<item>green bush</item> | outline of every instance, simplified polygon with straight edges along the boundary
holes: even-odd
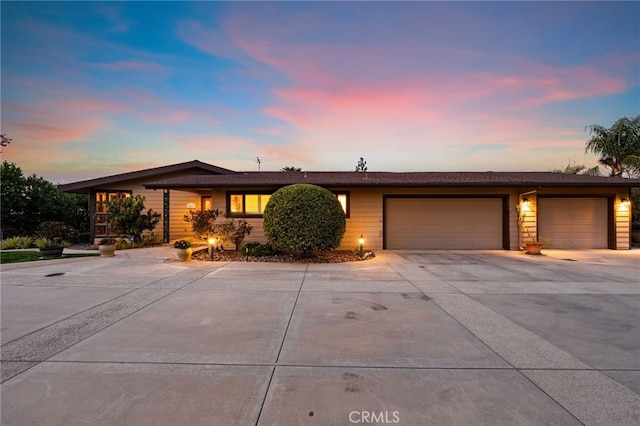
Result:
[[[242,254],[246,256],[254,257],[267,256],[271,256],[279,254],[280,252],[276,250],[269,244],[262,244],[257,242],[253,242],[245,245],[242,249]]]
[[[120,235],[132,236],[135,243],[142,241],[142,234],[146,231],[152,231],[159,222],[161,215],[149,208],[145,214],[141,212],[146,208],[144,207],[145,197],[137,195],[132,197],[123,198],[111,201],[106,204],[108,213],[108,223],[110,227],[118,229]]]
[[[213,210],[190,210],[189,215],[184,215],[183,220],[192,224],[192,229],[197,238],[205,240],[216,235],[217,229],[216,219],[220,216],[221,212],[217,209]]]
[[[227,218],[224,223],[217,225],[217,231],[219,234],[222,241],[226,241],[234,244],[236,252],[238,251],[245,236],[250,234],[253,228],[246,220],[241,219],[241,220],[233,218]]]
[[[116,250],[119,250],[132,249],[136,247],[136,244],[132,241],[126,238],[119,238],[115,240]]]
[[[15,249],[27,249],[32,247],[33,243],[33,238],[27,237],[15,236],[17,237],[8,238],[0,242],[0,249],[4,250]]]
[[[90,232],[80,232],[78,236],[78,241],[76,242],[83,243],[90,243],[91,241],[91,236]]]
[[[300,254],[304,256],[309,255],[315,250],[324,250],[337,248],[343,238],[346,226],[346,221],[344,213],[338,200],[331,192],[319,186],[307,184],[295,184],[280,189],[272,195],[264,210],[264,231],[269,242],[275,249]]]
[[[50,239],[60,238],[72,242],[77,242],[79,234],[77,230],[74,228],[61,221],[48,221],[40,224],[38,228],[37,235],[39,237]]]
[[[35,175],[25,176],[20,168],[14,163],[3,161],[0,165],[0,224],[5,236],[28,235],[37,234],[40,223],[48,221],[63,221],[77,229],[89,229],[89,219],[88,196],[84,194],[61,193],[53,183]]]

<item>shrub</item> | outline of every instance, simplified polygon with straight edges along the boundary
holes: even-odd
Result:
[[[15,236],[17,237],[8,238],[0,242],[0,249],[4,250],[15,249],[26,249],[30,248],[33,244],[33,238],[27,237]]]
[[[106,237],[101,239],[98,245],[109,245],[114,244],[116,243],[115,239],[110,237]]]
[[[235,246],[235,250],[238,251],[246,235],[250,234],[253,227],[245,220],[238,220],[234,218],[227,218],[225,223],[216,226],[221,239],[233,243]]]
[[[346,220],[340,203],[330,191],[315,185],[305,184],[295,184],[280,189],[272,195],[264,211],[264,231],[270,244],[276,249],[304,255],[310,255],[312,251],[331,249],[338,247],[344,235],[346,224]]]
[[[90,243],[91,241],[91,236],[90,232],[80,232],[78,236],[77,242],[82,243]]]
[[[206,240],[210,237],[215,235],[217,230],[215,222],[221,212],[217,209],[213,210],[190,210],[189,215],[184,215],[184,221],[188,222],[192,224],[192,229],[196,236],[200,239]]]
[[[37,235],[40,237],[50,239],[59,238],[63,238],[68,241],[75,242],[78,240],[79,232],[74,228],[61,221],[48,221],[40,224],[38,228]]]
[[[115,241],[116,249],[118,250],[131,249],[136,247],[136,246],[135,242],[130,240],[126,238],[120,238]]]
[[[35,245],[39,248],[60,247],[68,247],[69,243],[59,238],[49,239],[50,238],[39,237],[34,240]]]
[[[145,197],[137,195],[133,197],[121,198],[107,203],[107,210],[109,214],[108,222],[110,227],[117,228],[122,235],[129,235],[133,236],[134,242],[141,242],[143,231],[149,231],[153,230],[160,220],[161,215],[150,209],[143,215]]]
[[[245,245],[242,250],[242,254],[246,256],[254,257],[267,256],[271,256],[279,254],[280,252],[276,250],[269,244],[262,244],[257,242],[253,242]]]
[[[158,244],[162,244],[162,238],[154,232],[149,232],[142,235],[142,239],[140,244],[139,245],[143,247],[152,247]]]

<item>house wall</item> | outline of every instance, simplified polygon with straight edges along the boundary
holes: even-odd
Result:
[[[631,203],[622,203],[622,199],[631,200],[630,191],[628,190],[625,192],[621,191],[616,194],[616,199],[614,200],[615,220],[615,241],[617,249],[631,249],[631,223],[632,219],[631,212]]]
[[[622,203],[622,198],[630,199],[629,189],[625,188],[540,188],[535,193],[524,196],[530,200],[529,207],[530,213],[527,213],[526,219],[524,223],[526,229],[530,232],[532,236],[537,236],[538,200],[538,196],[579,197],[602,197],[612,199],[609,214],[612,220],[610,228],[612,243],[610,248],[619,249],[631,249],[631,206]]]
[[[542,188],[535,190],[528,188],[497,188],[330,188],[334,191],[347,190],[350,195],[350,215],[346,221],[346,231],[340,249],[349,250],[357,248],[360,235],[365,238],[365,249],[380,250],[383,246],[383,195],[428,195],[459,196],[506,195],[508,199],[508,216],[509,246],[511,250],[519,250],[522,238],[519,228],[517,206],[525,197],[530,201],[523,225],[535,239],[537,235],[537,195],[574,196],[605,196],[614,198],[612,213],[615,249],[630,249],[630,207],[621,203],[623,198],[630,198],[627,188],[587,188],[583,189],[569,188]],[[187,203],[194,203],[200,209],[200,195],[209,195],[213,196],[213,208],[226,212],[226,190],[215,189],[209,192],[193,193],[182,191],[171,191],[171,241],[184,238],[196,241],[189,224],[183,221],[183,216],[188,213]],[[243,243],[254,242],[266,243],[261,218],[246,218],[253,227],[251,234],[246,237]],[[148,198],[148,206],[162,213],[162,191],[141,190]],[[155,231],[161,235],[161,227]]]
[[[145,189],[144,184],[157,180],[174,177],[183,175],[178,172],[153,177],[149,179],[132,180],[121,182],[116,185],[109,185],[92,188],[95,191],[102,191],[106,190],[121,191],[131,191],[132,196],[140,195],[145,197],[145,213],[150,209],[162,215],[160,221],[153,231],[161,242],[164,230],[164,191],[161,189],[156,190],[152,189]],[[169,225],[170,231],[170,241],[172,242],[178,239],[193,239],[193,234],[191,230],[191,226],[183,220],[184,215],[188,213],[187,203],[195,203],[197,209],[200,209],[200,195],[211,195],[211,190],[200,193],[174,190],[169,190],[170,205]]]
[[[507,196],[509,209],[509,244],[512,249],[517,246],[517,214],[515,210],[516,201],[518,196],[518,191],[514,189],[502,188],[376,188],[365,188],[351,190],[351,217],[347,221],[347,230],[341,248],[348,249],[356,247],[361,232],[365,238],[365,248],[381,250],[383,246],[383,195],[414,195],[419,196],[424,195],[461,196]]]

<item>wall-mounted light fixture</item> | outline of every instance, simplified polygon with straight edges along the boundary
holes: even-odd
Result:
[[[216,241],[217,240],[213,237],[209,237],[208,239],[209,249],[209,260],[212,261],[214,260],[214,245]]]
[[[523,198],[521,202],[521,210],[522,212],[526,212],[530,211],[530,200],[527,198]]]
[[[631,202],[628,198],[622,198],[620,203],[618,206],[618,210],[622,212],[627,212],[630,210]]]

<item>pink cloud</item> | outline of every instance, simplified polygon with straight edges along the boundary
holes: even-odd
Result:
[[[28,104],[9,102],[4,103],[3,108],[7,117],[2,127],[7,129],[18,138],[35,142],[50,143],[64,143],[80,141],[104,125],[108,120],[104,118],[104,114],[127,111],[126,106],[102,100],[84,99],[70,99],[49,100],[35,104]]]
[[[283,130],[280,128],[261,128],[257,129],[254,129],[254,131],[260,134],[262,134],[270,136],[277,136],[282,134]]]

